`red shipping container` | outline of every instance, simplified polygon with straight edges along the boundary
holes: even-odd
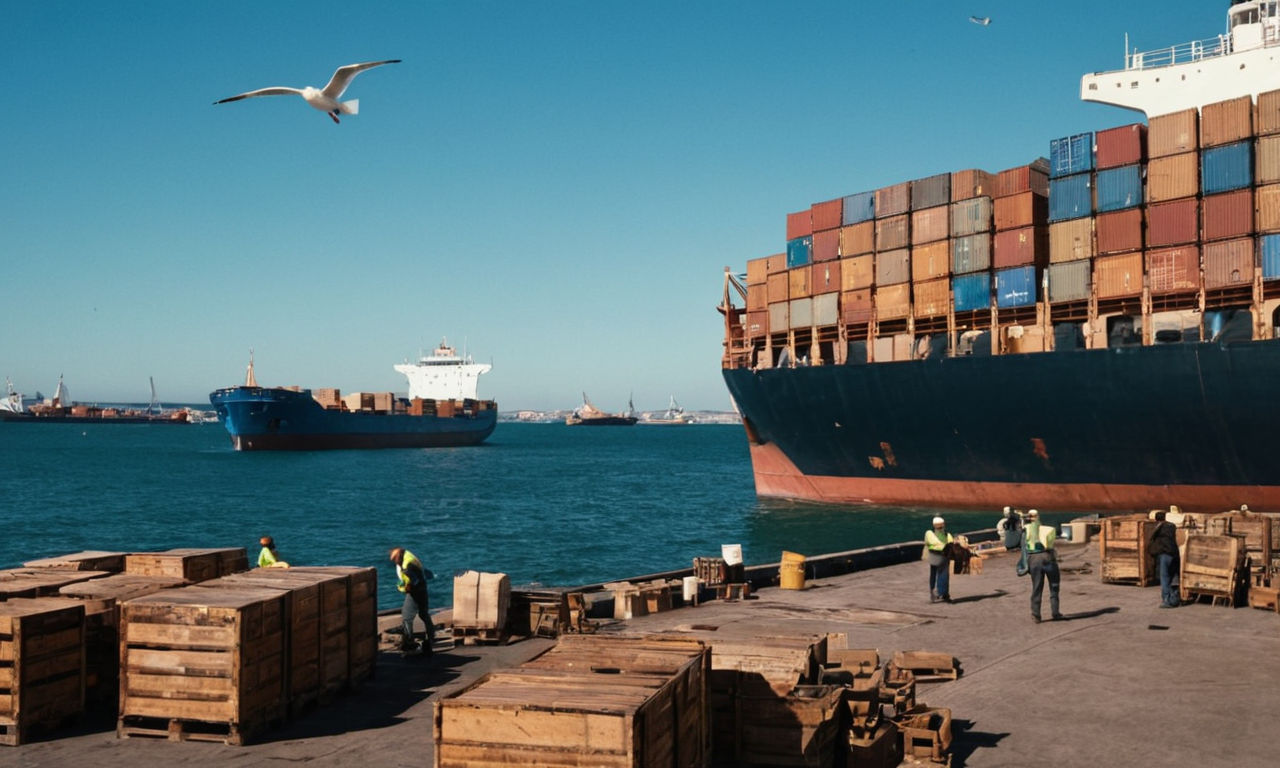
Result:
[[[1212,289],[1238,285],[1247,285],[1254,280],[1255,254],[1255,246],[1253,237],[1242,238],[1205,244],[1203,248],[1205,289]]]
[[[872,220],[841,228],[840,233],[840,253],[842,257],[856,256],[871,253],[875,250],[874,246],[875,238],[875,221]]]
[[[950,265],[951,249],[949,240],[943,240],[911,248],[911,259],[912,279],[917,283],[950,275]]]
[[[746,313],[745,324],[746,335],[749,339],[767,335],[768,331],[768,310],[760,311],[750,312]]]
[[[904,248],[909,245],[909,215],[900,215],[876,220],[876,251],[880,252]]]
[[[811,235],[813,231],[811,212],[810,208],[803,211],[787,214],[786,229],[786,239],[790,240]]]
[[[1095,156],[1095,165],[1097,169],[1105,169],[1140,163],[1145,159],[1146,141],[1146,125],[1141,122],[1096,132],[1095,138],[1096,151]]]
[[[996,233],[993,242],[993,265],[996,269],[1036,264],[1042,265],[1048,261],[1048,231],[1043,227],[1025,227]]]
[[[843,197],[832,200],[813,204],[811,208],[811,218],[813,231],[818,232],[824,230],[838,229],[842,225],[843,203]]]
[[[1095,227],[1098,254],[1110,254],[1143,249],[1143,213],[1139,207],[1126,210],[1097,214]]]
[[[995,227],[997,231],[1013,229],[1040,224],[1048,224],[1048,201],[1047,196],[1032,192],[1023,192],[1014,195],[997,198],[994,203],[994,215]]]
[[[853,291],[846,291],[841,294],[841,309],[843,319],[846,325],[867,324],[872,318],[873,313],[872,292],[871,288],[866,288]]]
[[[1100,257],[1095,260],[1094,285],[1098,298],[1116,298],[1141,295],[1143,288],[1143,255],[1141,251]]]
[[[876,190],[875,195],[875,214],[878,219],[905,213],[910,210],[910,200],[911,182],[903,182]]]
[[[1254,230],[1254,208],[1253,189],[1247,188],[1221,194],[1205,196],[1202,201],[1202,241],[1210,241],[1234,238],[1252,234]]]
[[[839,258],[840,229],[835,229],[814,232],[813,236],[811,260],[815,262],[833,260]]]
[[[918,210],[911,213],[910,236],[913,245],[935,242],[946,239],[950,232],[950,204],[941,206]]]
[[[994,197],[1005,197],[1026,192],[1034,192],[1042,196],[1048,197],[1048,165],[1047,160],[1027,165],[1014,167],[1000,172],[996,176]]]
[[[1146,209],[1147,218],[1146,237],[1148,247],[1158,247],[1196,243],[1199,239],[1199,201],[1195,198],[1184,199],[1149,205]]]
[[[1200,290],[1200,248],[1194,244],[1171,248],[1151,250],[1146,253],[1149,286],[1152,294],[1188,293]]]
[[[945,278],[916,283],[913,287],[913,315],[918,318],[933,317],[945,315],[949,312],[951,303],[950,281]]]
[[[839,260],[817,263],[812,265],[811,287],[813,294],[817,295],[841,290],[841,278],[842,266]]]

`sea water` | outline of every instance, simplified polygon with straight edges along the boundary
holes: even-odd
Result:
[[[26,560],[84,550],[142,551],[184,547],[245,547],[256,562],[259,536],[273,535],[281,557],[292,564],[377,566],[380,607],[398,605],[388,549],[404,545],[437,576],[430,586],[433,609],[451,603],[451,575],[466,568],[507,573],[513,585],[576,586],[689,567],[693,556],[719,556],[722,544],[741,544],[746,563],[778,562],[783,550],[813,555],[920,538],[936,510],[830,506],[757,500],[745,436],[741,426],[707,425],[584,428],[553,424],[500,423],[488,442],[478,447],[300,452],[234,452],[221,425],[0,424],[0,567],[14,567]],[[994,526],[1000,513],[946,512],[953,532]]]

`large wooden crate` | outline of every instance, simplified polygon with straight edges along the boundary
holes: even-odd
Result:
[[[134,575],[161,576],[181,578],[191,584],[247,570],[248,566],[247,551],[242,547],[231,548],[176,548],[161,552],[131,553],[125,558],[125,572]]]
[[[1109,583],[1128,583],[1146,587],[1158,582],[1158,572],[1152,556],[1148,550],[1148,540],[1157,522],[1140,515],[1127,516],[1103,518],[1100,522],[1101,527],[1099,548],[1101,564],[1100,572],[1102,581]]]
[[[187,586],[129,600],[123,604],[120,618],[121,672],[118,735],[219,741],[236,745],[282,720],[285,711],[284,680],[284,640],[285,598],[279,590],[257,588],[215,589]]]
[[[347,685],[354,688],[375,675],[378,649],[377,610],[377,570],[371,567],[335,566],[290,567],[289,572],[310,573],[332,576],[340,576],[347,581],[347,650],[348,656]],[[331,633],[326,636],[336,643],[338,639]]]
[[[1280,541],[1275,538],[1276,527],[1280,522],[1280,517],[1272,515],[1248,512],[1234,511],[1208,517],[1205,526],[1205,533],[1221,535],[1236,534],[1244,536],[1245,550],[1250,569],[1259,583],[1270,583],[1273,571],[1272,562]]]
[[[16,598],[0,605],[0,744],[19,745],[29,740],[33,734],[53,728],[83,711],[85,676],[84,643],[84,607],[72,601],[56,598]]]
[[[785,696],[762,696],[740,695],[737,700],[738,716],[737,753],[731,761],[721,760],[722,755],[716,754],[718,762],[747,766],[803,766],[815,768],[826,768],[833,763],[839,730],[844,687],[835,685],[799,685]]]
[[[52,597],[58,595],[60,589],[64,586],[110,575],[104,571],[82,570],[71,568],[39,567],[41,568],[20,568],[0,570],[0,601],[18,598]]]
[[[1187,538],[1181,562],[1180,591],[1182,600],[1207,596],[1234,605],[1243,585],[1247,582],[1247,572],[1244,535],[1191,534]]]
[[[510,582],[508,576],[502,573],[490,573],[468,570],[455,575],[453,581],[453,629],[455,637],[461,637],[474,630],[488,630],[499,636],[505,636],[507,621],[507,613],[510,601]]]
[[[46,568],[50,567],[77,570],[104,571],[114,573],[118,573],[124,570],[126,552],[91,551],[80,552],[28,561],[23,564],[25,568]]]
[[[706,673],[708,650],[700,643],[679,644],[625,638],[574,638],[562,649],[545,654],[520,668],[493,673],[469,687],[435,702],[435,768],[476,768],[503,765],[535,765],[551,768],[586,766],[638,768],[707,765],[706,739],[698,728],[705,711],[705,699],[697,695],[704,690],[697,680]],[[611,664],[592,668],[591,655],[597,655],[597,664]]]

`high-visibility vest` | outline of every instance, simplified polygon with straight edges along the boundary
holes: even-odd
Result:
[[[276,564],[277,560],[270,547],[263,546],[258,559],[258,567],[269,567]]]
[[[933,529],[926,531],[924,538],[926,548],[932,551],[940,552],[944,550],[946,545],[953,542],[953,538],[950,533],[945,533],[945,540],[938,536]]]
[[[406,592],[410,584],[410,580],[406,572],[407,567],[415,562],[421,571],[421,562],[409,551],[405,549],[402,559],[402,563],[396,565],[396,571],[399,582],[397,586],[398,591],[402,592]]]
[[[1027,552],[1033,554],[1053,550],[1056,539],[1056,529],[1052,526],[1043,526],[1037,521],[1029,524],[1026,529],[1025,540]]]

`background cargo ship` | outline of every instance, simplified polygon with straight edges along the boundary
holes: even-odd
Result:
[[[341,394],[337,389],[264,388],[257,385],[251,360],[244,386],[218,389],[209,397],[236,450],[298,450],[461,446],[481,444],[496,426],[496,402],[476,399],[478,377],[492,368],[487,364],[478,364],[457,355],[455,349],[442,342],[432,355],[393,367],[409,379],[408,398],[400,398],[389,392]]]
[[[1280,64],[1274,60],[1280,25],[1275,3],[1245,2],[1228,10],[1229,34],[1146,53],[1128,53],[1124,71],[1084,76],[1081,98],[1144,111],[1149,121],[1053,140],[1047,159],[994,174],[975,169],[944,173],[820,203],[786,217],[787,252],[748,261],[745,283],[726,270],[724,378],[747,427],[757,495],[830,502],[994,508],[1009,504],[1062,509],[1143,509],[1175,503],[1194,510],[1280,505],[1280,467],[1269,444],[1280,423],[1272,386],[1280,367],[1280,90]]]
[[[156,400],[154,382],[151,382],[151,403],[146,409],[123,406],[102,406],[73,403],[61,377],[54,395],[47,403],[41,401],[29,404],[22,395],[15,391],[10,381],[6,380],[6,394],[0,401],[0,421],[49,424],[60,423],[93,424],[97,423],[114,424],[184,424],[191,423],[192,412],[187,408],[163,410]]]

